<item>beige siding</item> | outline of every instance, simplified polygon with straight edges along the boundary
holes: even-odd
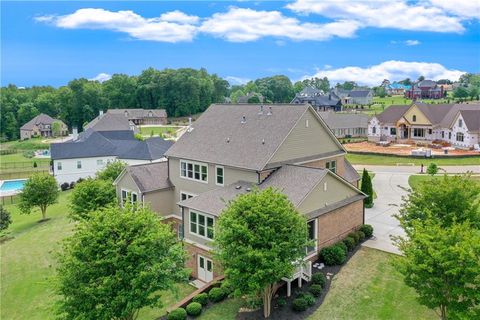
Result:
[[[358,194],[358,192],[344,182],[336,178],[331,175],[326,175],[322,180],[311,192],[303,201],[298,207],[298,212],[306,214],[316,210],[335,203],[344,199],[349,198]],[[326,182],[326,192],[324,189]]]
[[[122,189],[135,192],[136,193],[140,196],[140,191],[138,187],[131,176],[127,171],[123,176],[118,182],[116,186],[116,188],[117,198],[119,202],[121,198],[121,191]]]
[[[431,125],[431,123],[425,115],[419,109],[416,105],[412,105],[412,107],[405,113],[404,117],[410,124],[415,125]],[[416,115],[416,121],[413,121],[413,115]]]
[[[269,164],[288,161],[294,159],[313,156],[343,150],[336,143],[334,138],[328,132],[329,129],[321,124],[317,117],[314,115],[313,111],[309,109],[302,117],[270,160]],[[308,128],[307,125],[307,119],[308,121]]]
[[[325,169],[326,167],[326,162],[335,160],[336,162],[336,173],[341,176],[345,178],[345,160],[344,155],[340,155],[342,156],[335,156],[319,160],[315,160],[310,162],[304,163],[301,164],[304,166],[316,168],[320,168]]]
[[[166,216],[170,215],[174,213],[174,189],[165,189],[162,190],[146,193],[143,196],[144,203],[149,206],[154,211],[158,213],[162,216]]]
[[[180,202],[180,193],[181,191],[193,194],[198,195],[204,192],[222,187],[215,184],[216,177],[215,174],[215,164],[208,164],[208,183],[206,183],[185,179],[180,177],[180,160],[175,158],[169,158],[169,176],[171,181],[175,187],[174,203]],[[258,174],[254,171],[242,170],[228,167],[224,167],[224,186],[228,185],[240,180],[257,183],[258,181]]]

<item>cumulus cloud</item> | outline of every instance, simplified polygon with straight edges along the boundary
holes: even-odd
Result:
[[[135,39],[171,42],[188,41],[192,40],[196,32],[196,26],[191,23],[198,21],[198,17],[193,16],[189,16],[179,11],[167,12],[157,18],[145,18],[129,10],[123,11],[111,11],[95,8],[86,8],[78,10],[71,14],[60,16],[45,16],[35,17],[36,21],[51,23],[60,28],[73,29],[77,29],[81,28],[88,29],[103,29],[126,33]]]
[[[480,2],[477,0],[430,0],[430,3],[434,6],[442,9],[455,15],[468,19],[474,18],[475,19],[480,19]]]
[[[365,67],[350,66],[334,69],[317,69],[315,74],[306,76],[302,79],[316,77],[327,77],[332,83],[348,81],[354,81],[360,85],[377,86],[385,79],[392,81],[398,81],[406,78],[417,79],[421,74],[427,79],[437,80],[442,79],[458,80],[461,75],[465,73],[464,71],[449,69],[438,63],[418,62],[412,62],[389,60],[373,66]]]
[[[263,37],[273,37],[288,38],[294,40],[327,40],[333,37],[352,37],[358,28],[357,22],[341,20],[329,23],[322,24],[314,23],[302,23],[298,19],[284,16],[280,11],[260,11],[244,8],[231,7],[227,12],[214,14],[203,22],[199,29],[202,32],[234,42],[254,41]]]
[[[444,8],[422,3],[414,3],[398,0],[389,1],[385,0],[358,1],[338,0],[324,1],[310,0],[297,0],[287,5],[287,7],[295,12],[306,14],[312,13],[321,15],[328,18],[335,19],[343,19],[356,21],[360,26],[365,27],[391,28],[395,29],[440,32],[455,32],[460,33],[465,30],[462,24],[462,18],[458,16],[451,16]],[[450,1],[451,6],[455,6],[457,1]],[[445,3],[449,0],[431,0]],[[470,0],[460,1],[463,2],[470,1],[472,2],[478,2]]]
[[[407,46],[415,46],[420,44],[421,42],[418,40],[406,40],[405,43]]]
[[[112,78],[113,77],[109,74],[105,73],[100,73],[94,77],[90,79],[87,80],[92,81],[99,81],[101,83],[108,80]]]

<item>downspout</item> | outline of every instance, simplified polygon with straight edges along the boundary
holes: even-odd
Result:
[[[182,247],[184,247],[184,239],[185,231],[184,214],[184,208],[185,207],[181,206],[182,216],[182,237],[181,239],[182,243]]]

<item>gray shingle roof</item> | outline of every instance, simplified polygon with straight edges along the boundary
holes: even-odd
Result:
[[[371,91],[372,90],[351,90],[348,95],[351,97],[355,98],[366,97],[368,96]]]
[[[273,187],[278,189],[287,196],[294,205],[298,206],[302,201],[323,178],[328,172],[323,169],[312,168],[290,165],[285,165],[277,170],[268,177],[262,184],[258,185],[261,190],[269,187]],[[249,191],[257,185],[251,182],[239,181],[219,189],[211,190],[189,199],[179,202],[179,205],[215,215],[219,215],[229,201],[235,199],[238,195],[243,194]]]
[[[187,132],[165,153],[169,157],[183,158],[187,159],[255,170],[262,170],[297,122],[310,107],[306,105],[279,104],[265,105],[263,114],[259,114],[261,105],[229,105],[211,105],[192,126],[193,130]],[[245,123],[241,122],[245,115]],[[272,114],[267,115],[270,109]]]
[[[51,157],[53,160],[64,159],[93,157],[110,156],[116,156],[122,159],[154,160],[162,158],[164,154],[174,142],[164,140],[158,137],[149,139],[142,141],[136,139],[133,132],[129,130],[123,131],[96,131],[89,129],[82,134],[80,139],[71,142],[57,143],[51,144]]]
[[[368,122],[369,116],[365,114],[361,113],[344,113],[332,112],[329,111],[325,112],[319,112],[319,114],[326,122],[330,129],[355,128],[368,128]]]
[[[115,131],[130,130],[131,128],[129,121],[124,115],[120,114],[108,113],[108,112],[98,116],[90,122],[84,127],[84,130],[91,129],[95,131]]]
[[[41,113],[23,125],[20,129],[23,130],[31,130],[37,125],[42,124],[46,124],[50,125],[54,122],[56,121],[60,122],[64,124],[61,120],[58,120],[53,118],[46,114]]]
[[[392,105],[389,107],[381,113],[376,116],[378,120],[382,123],[396,123],[410,107],[409,105]]]
[[[110,109],[106,112],[112,114],[121,115],[129,119],[136,119],[152,117],[167,117],[167,113],[165,109],[146,109],[137,108],[133,109]],[[127,112],[127,116],[125,116],[125,112]]]
[[[360,180],[361,177],[348,160],[344,159],[345,165],[345,180],[346,180],[351,183],[352,182],[354,182]]]
[[[429,80],[423,80],[415,84],[416,87],[435,87],[437,85],[435,81]]]
[[[164,161],[162,162],[158,162],[139,165],[128,166],[125,170],[129,173],[139,188],[142,193],[165,189],[173,187],[173,185],[168,177],[168,162]]]
[[[476,105],[479,109],[473,110],[464,110],[460,111],[461,114],[469,131],[480,131],[480,109],[480,105]]]

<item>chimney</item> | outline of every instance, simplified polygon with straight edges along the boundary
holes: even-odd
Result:
[[[104,112],[103,110],[99,110],[99,116],[103,116]]]
[[[245,124],[246,122],[246,116],[244,116],[246,115],[242,116],[241,124]]]
[[[73,128],[72,126],[72,135],[73,141],[77,140],[78,138],[78,129],[75,125]]]
[[[268,113],[267,114],[268,116],[272,115],[272,107],[269,107]]]
[[[262,104],[260,107],[260,110],[258,114],[261,115],[265,114],[264,113],[264,108]]]
[[[191,132],[193,130],[192,125],[192,119],[190,116],[188,119],[189,121],[188,125],[187,132]]]

